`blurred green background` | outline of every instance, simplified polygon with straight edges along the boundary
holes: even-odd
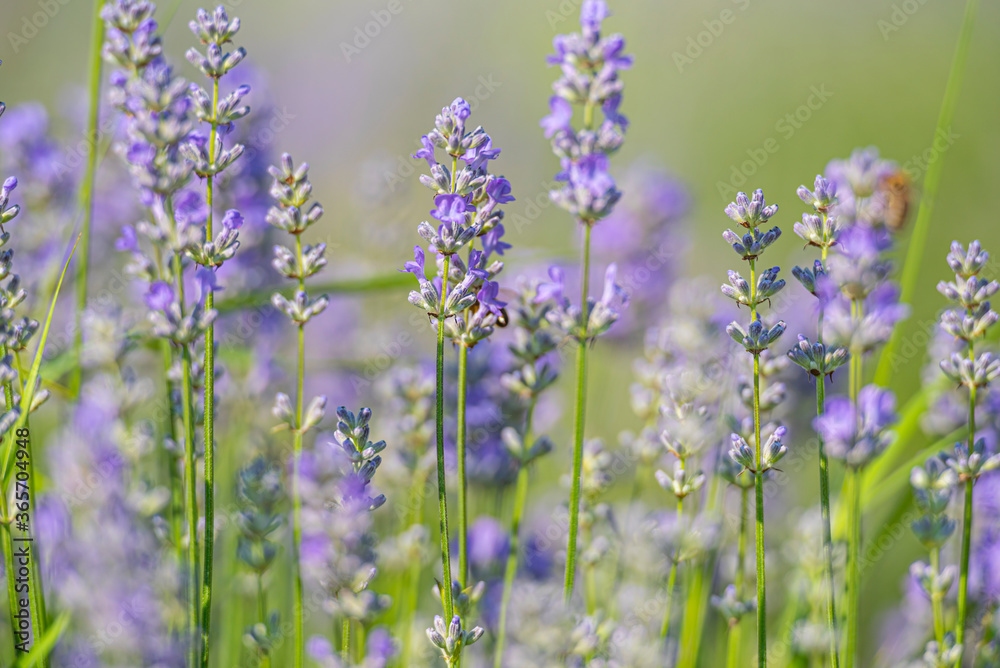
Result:
[[[732,1],[671,3],[631,1],[614,3],[607,29],[624,33],[637,64],[626,75],[625,111],[632,121],[625,146],[613,162],[620,171],[638,158],[652,158],[679,176],[693,192],[693,247],[687,259],[692,271],[720,278],[732,259],[719,234],[727,225],[719,188],[772,138],[777,146],[741,189],[760,188],[783,208],[777,220],[787,234],[777,250],[796,262],[805,258],[790,227],[803,211],[793,191],[836,157],[846,157],[854,147],[876,145],[884,157],[916,166],[915,184],[919,193],[923,152],[929,148],[965,3],[928,1],[812,3]],[[517,199],[507,215],[523,214],[529,200],[544,196],[557,165],[538,126],[556,73],[544,65],[553,34],[574,30],[580,0],[436,1],[235,1],[226,5],[244,21],[240,36],[253,65],[263,71],[283,126],[273,139],[274,149],[311,162],[316,193],[331,214],[322,223],[334,250],[333,272],[356,274],[359,264],[380,273],[395,267],[413,243],[415,223],[426,216],[427,196],[409,169],[397,173],[438,109],[458,95],[477,101],[474,120],[487,128],[504,152],[496,167],[512,181]],[[994,120],[1000,99],[995,73],[1000,57],[1000,7],[988,2],[981,7],[953,129],[954,142],[939,158],[946,161],[920,289],[912,323],[934,315],[939,303],[933,287],[943,274],[941,258],[951,238],[980,238],[988,248],[1000,240],[987,195],[1000,177],[1000,128]],[[84,87],[91,0],[5,0],[0,8],[0,96],[9,106],[36,99],[48,104],[54,118],[76,104],[69,92]],[[507,234],[518,250],[545,248],[545,256],[574,254],[576,241],[568,217],[548,206],[534,224]],[[195,73],[182,54],[191,40],[185,23],[200,3],[165,0],[158,10],[168,54],[187,77]],[[785,119],[809,101],[815,88],[828,94],[802,123]],[[374,13],[391,18],[373,37],[359,36]],[[906,369],[906,380],[916,381],[916,369]]]
[[[846,157],[854,147],[877,145],[883,156],[913,167],[917,194],[960,27],[964,3],[939,0],[812,2],[618,0],[606,29],[624,33],[637,64],[626,74],[624,111],[632,121],[626,144],[613,161],[616,171],[643,157],[660,163],[685,181],[693,196],[692,251],[685,257],[690,271],[722,281],[734,258],[719,234],[728,224],[719,187],[756,154],[760,163],[741,189],[760,188],[783,208],[776,220],[786,233],[773,256],[789,265],[809,258],[790,229],[804,209],[794,194],[833,158]],[[331,276],[383,274],[400,266],[416,239],[415,227],[429,209],[428,193],[417,184],[410,154],[440,108],[459,94],[473,101],[475,122],[484,126],[504,152],[495,167],[512,181],[517,199],[507,216],[524,215],[531,199],[543,202],[557,164],[539,127],[556,73],[544,65],[554,34],[575,30],[579,0],[397,0],[285,0],[242,0],[225,5],[244,22],[240,35],[251,62],[267,79],[267,93],[280,116],[272,147],[311,163],[315,193],[328,211],[320,226],[331,246]],[[1000,102],[1000,6],[983,2],[976,25],[965,80],[952,129],[954,141],[942,155],[944,173],[913,314],[905,331],[933,318],[943,303],[933,287],[947,272],[942,258],[950,241],[980,238],[986,247],[1000,252],[1000,230],[990,209],[992,188],[1000,179],[1000,126],[994,121]],[[10,107],[33,99],[44,102],[67,138],[80,131],[64,117],[76,115],[85,81],[92,0],[4,0],[0,8],[0,96]],[[603,346],[591,378],[590,405],[603,410],[589,421],[589,434],[613,440],[620,429],[634,427],[627,398],[629,352]],[[568,215],[546,206],[537,221],[520,232],[508,226],[512,262],[574,255],[577,241]],[[163,1],[159,11],[167,53],[187,77],[195,77],[182,52],[192,41],[185,24],[200,3]],[[892,383],[903,399],[917,389],[922,359],[918,354]],[[875,590],[896,598],[903,570],[895,559]],[[401,308],[401,292],[367,302],[370,310]],[[816,89],[826,94],[794,123],[785,118],[809,102]],[[366,25],[383,18],[374,36],[362,35]],[[767,140],[773,152],[759,160]]]

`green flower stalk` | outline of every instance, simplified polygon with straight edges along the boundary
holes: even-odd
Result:
[[[777,205],[766,206],[762,191],[758,189],[751,198],[744,193],[738,193],[736,201],[729,204],[725,211],[729,218],[746,229],[747,233],[741,237],[728,229],[723,236],[749,266],[749,282],[734,271],[729,272],[730,285],[722,285],[722,291],[728,297],[751,310],[751,322],[747,330],[734,321],[727,328],[728,335],[753,356],[753,449],[740,434],[732,434],[732,448],[729,455],[741,468],[753,473],[756,505],[755,539],[756,547],[758,659],[758,668],[766,667],[767,659],[765,548],[764,543],[764,476],[788,451],[782,442],[786,429],[778,426],[765,443],[762,439],[761,410],[761,354],[785,332],[785,323],[780,321],[771,327],[764,326],[758,309],[785,286],[785,281],[777,278],[780,268],[774,267],[757,274],[757,262],[760,255],[780,237],[781,230],[776,227],[763,233],[757,225],[767,222],[777,211]]]
[[[1000,455],[987,455],[983,438],[977,439],[976,403],[979,392],[987,390],[993,380],[1000,376],[1000,361],[987,352],[976,355],[976,343],[983,340],[1000,317],[991,307],[989,299],[1000,290],[1000,283],[979,276],[989,260],[989,255],[976,240],[966,248],[954,241],[946,260],[955,274],[954,282],[940,282],[937,289],[956,306],[941,315],[941,327],[966,348],[965,355],[956,351],[940,365],[946,376],[968,391],[968,440],[964,443],[957,443],[953,452],[943,454],[942,458],[953,474],[963,493],[962,536],[958,590],[958,612],[954,634],[956,647],[964,647],[968,617],[968,584],[974,504],[973,499],[975,482],[985,473],[1000,466]]]
[[[546,302],[536,303],[538,284],[522,285],[512,320],[516,338],[510,348],[516,359],[515,368],[501,378],[501,383],[526,403],[525,420],[521,431],[509,426],[503,430],[502,437],[505,445],[519,465],[510,528],[510,545],[505,566],[496,644],[494,648],[494,668],[501,668],[507,630],[507,616],[520,553],[521,523],[527,500],[531,465],[541,456],[551,451],[552,445],[548,438],[535,436],[533,432],[534,413],[540,394],[555,382],[557,375],[555,370],[541,359],[556,349],[557,343],[551,332],[546,317],[552,306]]]
[[[244,152],[244,146],[237,144],[228,149],[224,148],[220,128],[225,129],[249,113],[249,107],[242,104],[243,97],[249,92],[249,87],[243,86],[220,102],[219,87],[221,78],[232,70],[247,55],[241,46],[231,53],[222,51],[240,29],[239,18],[230,19],[223,7],[219,6],[211,16],[202,8],[188,26],[206,49],[206,56],[193,48],[187,52],[187,59],[211,80],[211,94],[196,86],[190,91],[197,118],[209,126],[207,143],[199,136],[186,146],[185,155],[194,163],[194,172],[205,180],[207,214],[204,237],[192,254],[194,260],[208,271],[215,272],[236,250],[235,230],[239,229],[231,210],[224,222],[225,230],[216,239],[214,227],[214,194],[215,178]],[[215,526],[215,365],[215,340],[214,323],[206,328],[204,340],[204,436],[205,462],[204,466],[205,530],[201,603],[202,647],[202,668],[209,667],[214,560]],[[214,310],[214,290],[209,290],[205,297],[206,310]]]
[[[814,208],[814,214],[803,214],[803,222],[795,225],[795,232],[810,246],[819,248],[821,256],[811,268],[795,267],[792,272],[807,291],[818,298],[826,276],[826,265],[830,247],[836,243],[839,230],[837,220],[830,213],[837,205],[836,184],[817,174],[812,192],[804,185],[797,189],[798,197]],[[824,300],[819,297],[817,323],[816,344],[800,334],[798,344],[788,354],[790,359],[805,370],[816,382],[816,414],[821,416],[825,409],[825,392],[827,379],[847,359],[847,351],[840,347],[823,345]],[[830,666],[839,668],[839,655],[837,629],[836,594],[831,523],[829,470],[829,458],[821,436],[818,443],[819,479],[821,515],[827,602],[826,608],[827,626],[830,637]]]
[[[296,282],[297,289],[291,301],[280,293],[273,294],[272,304],[287,316],[296,328],[296,394],[294,409],[288,396],[282,393],[277,394],[274,413],[293,434],[292,494],[293,560],[293,617],[294,667],[299,668],[303,666],[305,641],[303,631],[304,614],[300,548],[302,537],[301,465],[304,436],[321,422],[325,414],[326,396],[314,397],[307,407],[304,400],[305,354],[305,325],[325,310],[329,302],[327,296],[311,297],[306,289],[306,279],[318,273],[327,263],[325,256],[326,244],[303,245],[302,234],[323,216],[323,209],[317,201],[308,206],[313,187],[308,178],[309,165],[305,162],[295,167],[291,155],[282,154],[280,166],[268,168],[274,180],[270,193],[277,203],[268,210],[267,222],[293,236],[294,250],[281,245],[275,246],[273,265],[282,276]]]
[[[621,196],[609,171],[609,156],[621,146],[629,120],[619,112],[624,85],[619,78],[619,72],[632,66],[632,57],[623,53],[625,42],[621,35],[602,36],[602,23],[610,14],[605,0],[587,0],[581,4],[580,32],[557,37],[554,42],[556,53],[548,57],[548,64],[561,66],[562,76],[553,83],[554,94],[549,100],[550,114],[540,121],[547,138],[551,138],[553,151],[562,162],[563,169],[558,178],[566,184],[550,193],[551,200],[578,220],[584,236],[580,269],[581,301],[574,310],[575,322],[566,322],[564,328],[577,343],[573,463],[569,509],[569,529],[564,587],[564,596],[568,604],[573,592],[576,570],[586,403],[587,350],[601,332],[590,328],[589,323],[595,306],[589,295],[591,236],[592,226],[611,212]],[[582,107],[581,129],[573,127],[574,105]],[[603,120],[594,118],[598,108],[603,113]]]
[[[429,281],[425,271],[425,251],[420,245],[414,247],[414,259],[405,263],[402,271],[414,275],[420,288],[409,293],[408,302],[425,311],[436,332],[436,444],[440,542],[443,579],[438,586],[444,614],[427,633],[450,665],[461,661],[462,648],[480,638],[475,629],[463,632],[462,617],[468,615],[468,607],[461,604],[467,587],[467,520],[465,462],[465,412],[467,352],[490,335],[505,317],[505,303],[498,300],[499,285],[492,280],[503,269],[502,261],[489,259],[492,254],[502,255],[509,245],[500,240],[504,233],[500,205],[513,201],[510,184],[506,179],[489,173],[489,162],[497,158],[501,150],[492,148],[492,139],[480,126],[468,132],[465,125],[472,112],[470,103],[458,97],[435,118],[434,128],[421,138],[422,148],[412,157],[426,159],[430,174],[421,175],[420,181],[435,194],[431,216],[440,223],[436,228],[425,220],[416,229],[436,256],[436,275]],[[445,429],[444,377],[445,337],[459,346],[458,457],[460,524],[459,532],[460,556],[458,580],[454,582],[452,573],[444,447]],[[450,160],[450,168],[437,162],[436,149],[443,149]],[[475,248],[476,238],[480,239],[483,251]],[[467,260],[463,261],[461,251],[467,248]],[[446,631],[443,620],[451,620]]]

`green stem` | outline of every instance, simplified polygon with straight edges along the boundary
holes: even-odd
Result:
[[[821,519],[823,532],[824,566],[827,588],[827,620],[830,637],[830,665],[834,668],[839,668],[839,656],[837,638],[837,628],[835,598],[835,585],[833,561],[833,548],[831,524],[829,474],[829,461],[822,437],[818,435],[821,512]],[[823,415],[825,408],[825,376],[816,379],[816,395],[817,415]]]
[[[183,515],[183,486],[179,470],[179,460],[174,451],[166,451],[168,475],[170,487],[170,520],[171,534],[176,551],[177,563],[183,563],[182,529]],[[168,339],[162,339],[161,352],[163,359],[167,409],[167,423],[165,431],[173,443],[177,444],[176,417],[173,399],[172,386],[169,375],[172,364],[172,353]]]
[[[194,428],[192,410],[192,363],[189,349],[185,344],[182,348],[183,417],[185,428],[185,479],[186,503],[185,514],[188,531],[187,562],[188,574],[187,583],[190,648],[189,665],[193,666],[198,664],[200,658],[199,651],[199,634],[198,581],[199,577],[197,543],[197,527],[198,519],[196,489],[196,468],[194,448]]]
[[[857,661],[857,650],[859,630],[861,525],[861,490],[862,484],[860,471],[854,468],[849,468],[844,483],[844,490],[848,505],[847,606],[847,636],[845,652],[845,668],[854,668]],[[851,351],[849,370],[849,394],[852,405],[856,407],[861,388],[863,373],[863,360],[859,351]],[[855,321],[860,320],[862,307],[858,299],[851,299],[851,318]]]
[[[827,583],[827,620],[830,637],[830,668],[839,668],[839,655],[837,631],[835,576],[833,562],[833,546],[831,520],[829,469],[829,460],[822,436],[817,433],[820,483],[821,515],[825,561],[824,566]],[[826,375],[821,375],[816,381],[816,411],[818,416],[825,412],[825,389]],[[821,261],[825,268],[827,262],[829,229],[827,212],[822,212],[824,245],[821,250]],[[819,307],[817,325],[817,341],[823,343],[824,308],[821,300]]]
[[[421,569],[420,558],[414,558],[410,565],[407,579],[408,589],[403,601],[403,609],[400,616],[402,626],[400,633],[402,640],[402,647],[399,666],[410,666],[413,621],[419,597],[419,588]],[[415,473],[415,477],[411,490],[411,514],[408,527],[418,524],[422,524],[424,496],[424,487],[426,483],[428,471],[420,466]]]
[[[589,309],[588,301],[591,237],[592,225],[584,220],[583,224],[585,233],[581,269],[581,294],[582,332],[577,335],[578,343],[576,365],[576,389],[573,464],[569,513],[569,532],[567,548],[567,559],[564,582],[564,600],[568,604],[573,592],[575,576],[580,499],[586,400],[586,350],[587,344]]]
[[[350,618],[344,617],[342,624],[342,643],[341,654],[343,662],[345,666],[350,665]]]
[[[665,610],[660,632],[660,637],[665,640],[668,636],[671,620],[673,593],[676,586],[676,582],[678,567],[678,561],[679,555],[676,549],[672,559],[666,587]],[[679,526],[683,517],[683,499],[678,497],[677,514],[677,522]]]
[[[293,440],[293,572],[294,588],[293,592],[294,642],[294,668],[302,668],[304,661],[304,631],[303,588],[300,559],[300,550],[302,534],[301,518],[302,506],[300,473],[303,442],[302,426],[304,400],[305,352],[304,323],[297,326],[297,354],[296,419]],[[300,234],[295,234],[295,240],[298,269],[298,291],[305,291],[302,257],[302,243]]]
[[[686,598],[682,619],[679,665],[685,668],[691,668],[697,665],[700,652],[700,643],[702,639],[702,631],[705,619],[707,600],[704,586],[706,577],[711,568],[710,562],[701,567],[692,569],[691,582]]]
[[[860,497],[861,487],[860,474],[857,469],[848,468],[846,486],[848,493],[849,510],[848,515],[848,561],[847,584],[848,603],[847,616],[847,637],[845,653],[845,667],[852,668],[856,665],[859,629],[860,577],[861,519]]]
[[[205,528],[204,568],[202,598],[202,668],[209,667],[214,553],[214,537],[215,457],[214,423],[215,411],[214,404],[215,352],[214,324],[210,323],[206,328],[204,342],[204,436],[205,462],[204,466]],[[213,221],[214,177],[210,173],[206,178],[206,237],[210,242],[213,238]],[[216,126],[214,115],[218,106],[219,90],[219,78],[213,78],[213,117],[210,121],[211,125],[209,144],[209,163],[215,165]],[[205,296],[206,312],[214,309],[214,293],[210,288]]]
[[[443,578],[440,584],[441,596],[445,619],[450,621],[454,615],[452,596],[451,563],[448,522],[444,441],[444,319],[439,313],[437,325],[436,376],[436,443],[439,513],[439,528]],[[443,279],[441,297],[440,313],[444,313],[450,267],[450,256],[445,254],[443,264]]]
[[[294,582],[293,599],[293,610],[295,639],[294,644],[294,654],[295,668],[301,668],[304,662],[303,599],[303,588],[300,559],[300,551],[302,532],[301,466],[302,450],[302,435],[297,426],[301,424],[302,406],[302,392],[304,372],[304,328],[300,325],[297,332],[298,349],[297,372],[297,415],[296,428],[293,440],[293,578]]]
[[[917,287],[917,283],[924,260],[924,253],[930,228],[930,224],[943,170],[943,155],[927,164],[918,211],[902,271],[900,302],[911,303]],[[953,58],[935,129],[934,139],[950,131],[963,79],[979,0],[967,0],[960,36]],[[897,348],[901,344],[902,329],[896,326],[889,341],[881,353],[874,381],[883,387],[889,384]]]
[[[597,596],[596,569],[594,563],[587,563],[585,566],[584,578],[585,590],[585,608],[588,616],[592,616],[596,614],[597,610]],[[592,544],[592,527],[585,527],[585,544]]]
[[[467,538],[468,520],[466,466],[466,404],[468,347],[460,343],[459,347],[457,417],[457,434],[456,443],[458,487],[459,539],[459,583],[463,589],[468,581]]]
[[[185,438],[185,489],[186,503],[185,514],[188,531],[187,562],[188,613],[189,633],[189,666],[197,666],[200,660],[199,643],[201,637],[199,631],[199,608],[198,601],[199,561],[197,533],[198,516],[196,484],[195,428],[193,411],[192,366],[191,353],[189,345],[180,345],[182,356],[182,414]],[[176,253],[173,258],[175,286],[182,318],[185,310],[185,295],[182,256]],[[168,197],[164,202],[164,211],[170,222],[172,229],[177,230],[171,202]]]
[[[501,668],[505,641],[507,616],[513,584],[515,580],[520,549],[520,526],[526,503],[529,484],[529,473],[527,465],[521,464],[516,481],[515,498],[511,521],[510,540],[510,546],[505,567],[501,605],[499,616],[497,640],[494,650],[494,668]],[[530,442],[534,410],[538,398],[533,395],[528,406],[523,437],[523,442],[527,448]]]
[[[267,626],[267,614],[266,593],[263,584],[263,573],[257,573],[257,594],[258,616],[259,622]],[[271,662],[269,651],[265,649],[260,651],[259,664],[260,668],[270,668]]]
[[[974,479],[969,478],[965,483],[962,540],[958,598],[958,615],[956,633],[956,644],[961,645],[965,642],[965,631],[968,609],[968,582],[973,514],[973,493]],[[971,455],[975,445],[977,429],[975,411],[977,400],[977,388],[974,384],[970,389],[968,420],[969,424],[968,451]],[[968,348],[968,357],[971,363],[975,360],[975,349],[974,342],[970,340]],[[962,663],[960,656],[956,668]]]
[[[943,593],[934,592],[931,597],[935,638],[939,645],[943,642],[945,634],[943,607],[942,605]],[[930,553],[930,560],[932,568],[936,574],[940,572],[940,548],[933,548]]]
[[[747,545],[747,536],[749,489],[742,486],[740,504],[740,524],[738,540],[738,557],[734,584],[738,601],[743,600],[745,577],[745,568]],[[727,650],[727,668],[738,668],[742,645],[741,636],[742,625],[740,620],[730,626]]]
[[[80,205],[82,212],[80,259],[77,269],[76,284],[76,304],[74,344],[76,363],[70,385],[71,396],[78,396],[82,381],[82,366],[80,362],[83,344],[82,323],[82,315],[87,303],[90,231],[93,215],[93,200],[98,158],[97,148],[102,64],[102,47],[104,39],[104,21],[100,15],[105,0],[95,0],[94,5],[90,57],[89,107],[87,133],[87,166],[80,190]]]
[[[757,615],[758,647],[758,668],[765,668],[767,659],[766,608],[766,575],[764,547],[764,512],[762,446],[760,416],[760,363],[759,354],[754,354],[753,359],[754,393],[753,400],[753,415],[755,435],[755,494],[756,516],[755,539],[756,557]],[[753,322],[759,320],[756,303],[756,281],[755,262],[750,259],[751,313]]]
[[[635,508],[642,495],[643,487],[642,482],[645,476],[649,474],[648,465],[640,459],[637,463],[633,471],[633,476],[627,508],[631,509]],[[614,561],[612,591],[618,591],[625,574],[625,561],[623,553],[624,548],[624,544],[614,553]],[[616,617],[618,613],[618,601],[616,600],[611,605]],[[632,528],[627,526],[624,530],[628,531]]]
[[[354,643],[354,665],[361,666],[364,664],[365,652],[365,628],[363,623],[359,620],[355,620],[356,629],[354,634],[355,636]]]
[[[958,615],[955,638],[958,645],[964,644],[965,638],[965,632],[968,613],[968,584],[973,507],[973,480],[969,479],[965,483],[962,543],[961,550],[961,558],[958,595]],[[955,665],[960,666],[961,659]]]

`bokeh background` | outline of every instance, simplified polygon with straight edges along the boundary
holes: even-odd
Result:
[[[787,233],[772,252],[787,268],[808,258],[790,228],[803,211],[794,190],[856,147],[876,145],[884,156],[911,168],[917,198],[965,3],[921,0],[832,3],[748,0],[663,3],[657,0],[614,1],[608,29],[625,34],[636,66],[626,74],[624,111],[632,121],[625,145],[612,163],[619,174],[638,161],[660,165],[686,185],[691,204],[682,233],[688,242],[674,259],[680,272],[722,280],[734,257],[719,235],[729,224],[722,212],[734,189],[760,188],[783,208],[775,220]],[[575,30],[578,0],[397,0],[402,11],[389,15],[385,0],[242,0],[225,5],[244,20],[240,38],[263,82],[253,94],[266,96],[275,119],[272,148],[311,163],[315,195],[328,211],[317,233],[331,245],[329,277],[350,278],[388,274],[401,265],[416,239],[415,226],[428,215],[429,195],[415,180],[420,164],[408,157],[440,108],[459,95],[473,101],[473,120],[487,129],[504,153],[494,167],[512,182],[516,198],[507,215],[531,224],[506,226],[510,267],[533,267],[554,259],[571,260],[579,245],[570,218],[548,203],[546,192],[558,165],[539,127],[555,74],[544,65],[553,34]],[[993,195],[1000,178],[1000,126],[995,121],[1000,95],[995,69],[1000,61],[1000,6],[982,3],[948,148],[935,156],[946,163],[908,332],[935,316],[943,302],[932,286],[946,274],[943,256],[951,239],[980,238],[988,249],[1000,250]],[[4,0],[0,8],[0,96],[10,109],[36,99],[48,107],[54,130],[70,146],[80,139],[92,1],[88,0]],[[413,359],[430,350],[430,338],[416,337],[398,347],[396,311],[406,308],[403,287],[341,303],[361,323],[338,350],[320,351],[317,364],[364,366],[386,350],[392,358]],[[636,427],[628,403],[629,365],[642,343],[637,338],[599,346],[591,381],[589,435],[614,440],[620,430]],[[191,40],[186,24],[199,2],[163,0],[157,17],[165,29],[165,50],[186,76],[197,78],[182,53]],[[897,600],[911,542],[907,537],[869,578],[872,621],[885,601]],[[897,371],[893,384],[902,400],[917,390],[923,359],[919,354]],[[561,454],[549,464],[552,477],[568,459],[568,419],[553,428]],[[365,402],[364,389],[345,385],[333,404]],[[374,13],[391,18],[371,36],[363,34]],[[760,159],[768,139],[773,152]],[[744,167],[756,155],[761,164]],[[813,475],[801,485],[810,491]]]

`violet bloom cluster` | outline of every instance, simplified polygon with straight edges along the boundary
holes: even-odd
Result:
[[[275,244],[272,265],[284,278],[297,281],[299,287],[291,300],[276,292],[272,298],[273,305],[282,312],[297,326],[302,327],[326,309],[330,300],[325,296],[311,297],[304,287],[304,281],[316,274],[326,266],[326,244],[302,245],[301,235],[323,216],[324,210],[318,202],[309,203],[312,191],[312,185],[308,178],[309,163],[302,163],[296,167],[290,154],[282,154],[280,165],[269,169],[272,178],[271,195],[275,202],[267,213],[267,223],[290,234],[295,240],[295,250]]]
[[[735,271],[728,271],[730,285],[721,286],[722,293],[737,303],[750,309],[752,314],[751,323],[745,328],[734,320],[726,328],[727,334],[757,359],[785,332],[786,324],[780,320],[771,326],[765,325],[757,311],[784,288],[786,282],[778,277],[780,268],[775,266],[757,273],[752,284]],[[781,231],[777,226],[762,232],[760,225],[768,222],[777,212],[777,205],[767,205],[762,190],[758,189],[749,197],[743,192],[738,193],[736,201],[729,204],[724,211],[728,217],[747,231],[741,235],[729,229],[722,236],[749,266],[752,273],[756,273],[756,265],[761,255],[780,237]],[[731,434],[732,446],[728,454],[740,467],[760,476],[772,468],[788,452],[782,441],[786,431],[783,427],[776,427],[766,443],[757,444],[758,457],[754,458],[754,450],[740,434]]]
[[[824,337],[831,342],[847,348],[852,355],[865,355],[879,348],[888,341],[896,324],[909,315],[909,306],[899,303],[899,290],[896,284],[888,279],[892,266],[885,257],[891,246],[891,239],[885,229],[856,225],[845,229],[839,235],[836,249],[828,259],[826,276],[816,278],[816,290],[824,309]]]
[[[426,159],[431,174],[420,175],[420,182],[435,193],[435,208],[429,213],[438,223],[436,227],[425,220],[418,227],[418,233],[429,243],[428,250],[436,254],[437,270],[433,278],[427,279],[424,248],[414,246],[414,260],[405,263],[403,271],[413,274],[419,282],[419,289],[409,293],[410,303],[424,310],[437,324],[445,326],[445,336],[469,348],[490,337],[497,325],[505,323],[504,302],[499,299],[499,284],[494,280],[504,267],[500,258],[510,246],[504,240],[503,212],[499,207],[514,201],[508,179],[489,173],[489,162],[499,156],[500,148],[493,148],[491,137],[480,126],[467,132],[466,123],[471,114],[471,107],[463,98],[457,98],[436,117],[434,129],[421,138],[422,148],[412,157]],[[436,149],[442,149],[450,158],[451,168],[437,161]],[[467,260],[463,260],[459,252],[468,248]],[[474,248],[476,238],[480,240],[481,250]]]
[[[949,379],[970,392],[983,391],[1000,375],[1000,360],[988,351],[974,355],[974,345],[985,338],[989,329],[996,324],[1000,317],[991,307],[990,298],[1000,290],[1000,282],[983,278],[980,274],[989,261],[989,255],[977,240],[970,243],[967,249],[956,241],[952,243],[947,259],[948,265],[956,274],[953,282],[940,282],[937,289],[954,305],[941,313],[940,328],[959,342],[963,350],[952,354],[940,363],[941,369]],[[973,471],[964,471],[972,477]]]
[[[101,14],[106,22],[105,59],[124,68],[111,74],[110,100],[127,118],[127,142],[117,146],[140,193],[140,202],[149,209],[149,219],[123,227],[115,249],[130,253],[129,273],[149,285],[145,300],[155,334],[186,347],[202,336],[217,315],[214,310],[205,308],[205,296],[218,288],[214,273],[205,266],[196,273],[196,302],[188,308],[178,291],[186,257],[215,266],[232,257],[238,246],[238,232],[244,220],[237,210],[227,212],[218,238],[205,243],[202,226],[209,214],[201,196],[186,188],[195,165],[185,155],[194,125],[188,83],[176,75],[163,56],[152,4],[136,0],[119,0],[104,7]],[[176,258],[172,264],[164,264],[163,257]]]
[[[201,178],[217,177],[245,152],[244,144],[235,143],[226,149],[223,137],[231,133],[235,122],[247,115],[251,109],[243,101],[250,91],[250,86],[242,85],[221,100],[217,100],[197,84],[191,83],[188,89],[193,115],[208,126],[208,135],[196,130],[192,131],[180,151],[192,164],[194,173]],[[207,48],[205,56],[193,47],[187,51],[187,59],[217,86],[219,80],[243,60],[246,51],[241,47],[230,53],[223,53],[224,46],[232,40],[241,25],[238,18],[230,19],[222,5],[211,15],[199,8],[195,19],[189,23],[190,29]],[[201,229],[201,238],[196,242],[189,243],[186,251],[196,263],[213,272],[234,255],[239,245],[238,230],[242,227],[243,219],[236,210],[229,210],[224,217],[222,228],[212,240],[207,238],[207,227]]]
[[[176,562],[167,555],[177,547],[164,519],[170,512],[166,491],[150,474],[150,435],[141,420],[135,420],[135,410],[151,399],[148,384],[129,370],[117,366],[128,343],[117,312],[88,311],[82,320],[88,346],[83,361],[88,370],[80,401],[45,449],[53,489],[61,492],[39,499],[37,521],[48,599],[73,616],[73,632],[61,638],[52,657],[53,665],[79,666],[159,666],[177,668],[184,666],[184,639],[177,636],[179,575]],[[114,642],[94,642],[109,630],[118,628]],[[101,484],[86,484],[87,479]]]
[[[823,438],[829,456],[842,461],[850,468],[862,468],[883,451],[892,441],[891,426],[896,422],[895,399],[893,393],[873,385],[868,385],[861,389],[856,405],[844,396],[832,397],[827,403],[825,413],[813,419],[813,426]]]
[[[19,194],[21,208],[31,216],[31,224],[20,228],[18,235],[19,264],[27,275],[40,275],[51,271],[51,264],[61,262],[65,221],[76,214],[75,210],[78,175],[70,165],[66,153],[52,134],[52,125],[45,107],[39,102],[28,102],[11,108],[0,125],[0,167],[4,173],[18,174],[21,182]]]
[[[690,208],[690,194],[684,185],[675,177],[657,166],[642,162],[628,168],[622,179],[623,198],[607,218],[593,229],[594,256],[599,263],[615,261],[618,268],[619,282],[631,298],[628,313],[622,313],[610,336],[634,335],[641,332],[642,323],[665,316],[667,303],[663,294],[663,286],[674,283],[690,245],[683,223]]]
[[[581,32],[556,36],[553,43],[555,54],[548,56],[548,64],[560,67],[561,75],[553,85],[554,95],[549,100],[550,114],[540,121],[546,137],[551,138],[553,151],[561,159],[562,171],[555,177],[566,185],[549,193],[553,202],[573,215],[584,224],[591,225],[610,214],[621,195],[610,174],[608,156],[618,150],[623,142],[629,120],[619,112],[624,84],[619,77],[619,72],[632,67],[632,56],[624,54],[625,40],[621,34],[601,35],[602,22],[611,15],[604,0],[585,0],[581,6]],[[574,105],[583,107],[582,126],[578,131],[574,126]],[[594,118],[596,109],[600,109],[602,118],[599,123]]]
[[[908,306],[899,303],[899,289],[889,278],[892,266],[887,257],[892,247],[891,229],[886,226],[884,181],[898,170],[895,163],[879,159],[877,149],[855,150],[848,160],[834,160],[828,165],[825,179],[817,178],[815,192],[810,193],[804,187],[799,189],[800,198],[816,207],[818,216],[806,215],[796,230],[807,242],[815,244],[815,227],[809,221],[825,220],[829,233],[828,240],[834,242],[825,267],[825,277],[813,276],[814,289],[810,290],[819,297],[824,313],[824,340],[847,348],[852,355],[863,355],[873,351],[888,341],[895,325],[910,314]]]
[[[895,162],[881,158],[876,147],[854,149],[849,158],[831,160],[825,170],[825,178],[837,185],[838,201],[831,210],[844,228],[858,225],[865,227],[888,228],[894,232],[902,220],[893,221],[894,216],[890,180],[900,174],[900,168]]]
[[[567,290],[565,273],[559,266],[551,266],[548,271],[549,281],[539,285],[536,297],[537,302],[550,301],[554,306],[549,312],[548,317],[550,321],[567,334],[581,341],[593,340],[609,330],[618,319],[623,309],[629,305],[630,296],[617,281],[617,266],[613,263],[606,268],[603,284],[603,291],[599,300],[588,298],[586,317],[578,306],[570,302],[566,294]]]
[[[300,553],[303,576],[326,612],[334,616],[369,623],[390,604],[389,597],[375,593],[368,588],[376,574],[376,536],[371,512],[385,503],[385,497],[380,494],[371,497],[369,486],[382,460],[379,453],[385,448],[384,440],[374,443],[369,440],[371,409],[363,408],[357,415],[341,407],[337,409],[338,423],[334,443],[301,454],[302,537]]]
[[[39,322],[19,313],[17,309],[28,297],[19,275],[13,272],[14,250],[8,249],[0,252],[0,304],[0,342],[5,350],[0,362],[0,384],[10,383],[17,375],[13,367],[14,355],[22,353],[39,328]],[[0,248],[9,242],[10,234],[3,226],[12,222],[20,212],[20,205],[10,203],[10,196],[19,183],[15,177],[8,177],[0,187]],[[8,405],[8,410],[0,419],[0,436],[11,428],[19,413],[18,409]],[[35,411],[50,395],[49,390],[39,388],[35,393],[30,411]],[[0,105],[0,116],[4,110]]]

